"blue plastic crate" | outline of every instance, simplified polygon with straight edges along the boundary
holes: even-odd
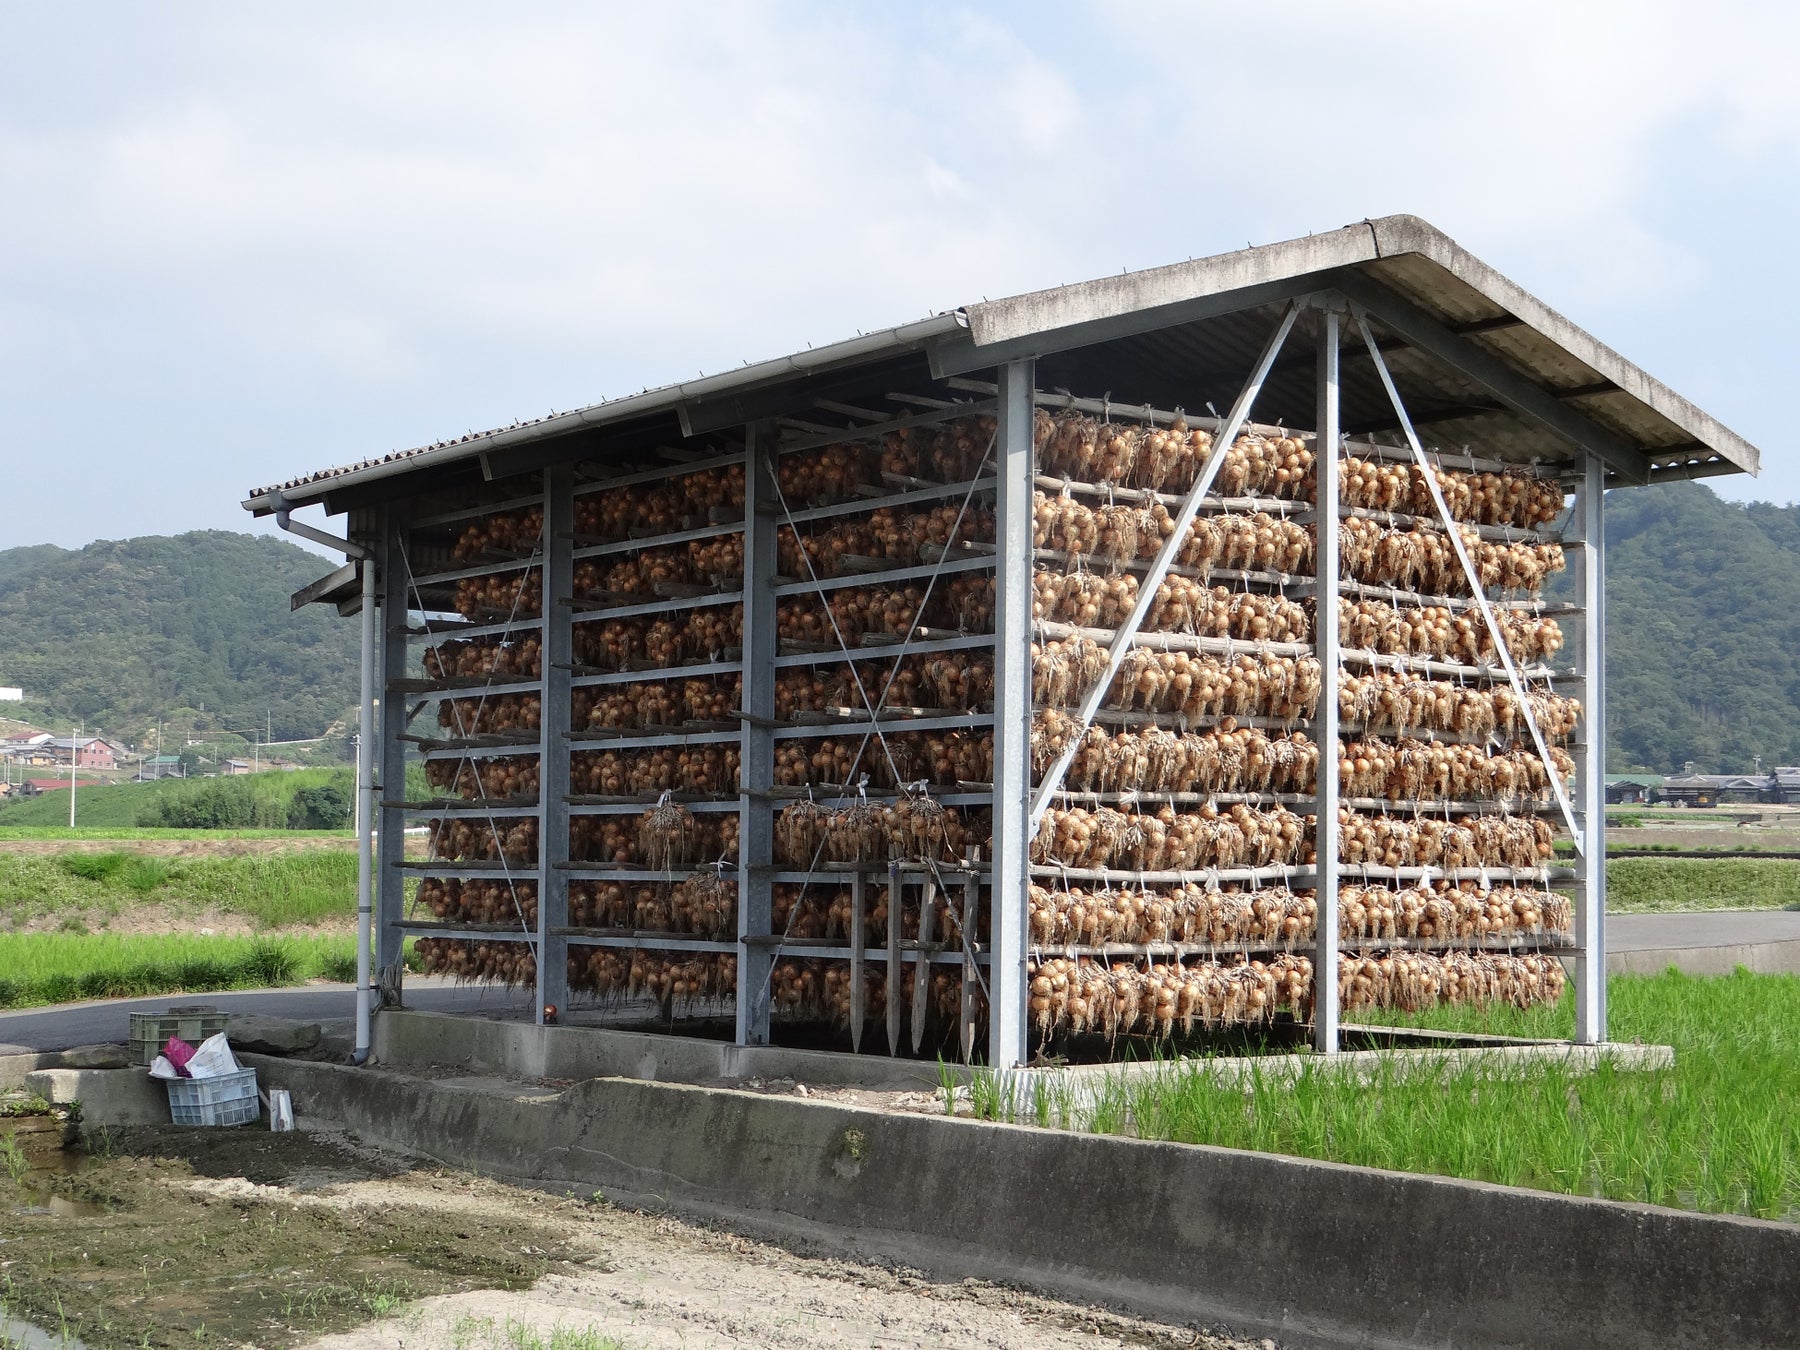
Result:
[[[166,1080],[172,1121],[177,1125],[200,1126],[232,1126],[256,1121],[261,1116],[256,1069],[249,1068],[211,1078]]]

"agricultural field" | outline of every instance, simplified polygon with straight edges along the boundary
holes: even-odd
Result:
[[[1609,913],[1693,912],[1715,910],[1776,910],[1800,907],[1800,860],[1724,856],[1717,858],[1613,858],[1607,862],[1607,899]]]
[[[1611,1032],[1614,1040],[1672,1045],[1676,1064],[1668,1071],[1576,1073],[1555,1060],[1520,1066],[1499,1076],[1449,1062],[1419,1073],[1386,1062],[1366,1083],[1308,1064],[1293,1082],[1253,1073],[1247,1085],[1221,1083],[1197,1060],[1146,1075],[1111,1078],[1092,1125],[1099,1132],[1254,1150],[1705,1211],[1800,1221],[1800,1052],[1800,977],[1741,972],[1723,978],[1615,976],[1609,981]],[[1572,1035],[1573,1004],[1567,996],[1559,1005],[1530,1010],[1453,1008],[1385,1020],[1437,1029],[1565,1039]],[[1013,1103],[991,1089],[976,1094],[989,1113],[1032,1119],[1035,1104]]]
[[[137,840],[59,852],[13,852],[0,844],[0,1009],[95,998],[202,992],[353,978],[357,858],[345,847],[260,847],[262,840],[241,841],[250,852],[224,852],[231,842],[211,839],[193,843]],[[143,851],[153,846],[204,850],[171,854]]]
[[[277,771],[215,779],[172,779],[79,786],[76,795],[77,828],[156,826],[197,829],[256,828],[266,829],[313,828],[343,829],[349,826],[354,776],[348,768]],[[34,798],[0,802],[0,827],[67,827],[70,798],[58,790]]]
[[[316,979],[353,983],[356,969],[354,935],[328,936],[269,935],[257,938],[174,934],[0,934],[0,1009],[98,999],[295,985]]]

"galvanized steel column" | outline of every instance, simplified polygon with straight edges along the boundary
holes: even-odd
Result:
[[[1340,317],[1335,308],[1320,309],[1321,328],[1317,352],[1317,428],[1315,444],[1317,491],[1315,642],[1321,674],[1317,727],[1319,755],[1316,791],[1316,923],[1314,1023],[1314,1046],[1322,1053],[1335,1054],[1339,1047],[1338,956],[1338,858],[1339,624],[1337,601],[1339,586],[1339,486],[1338,463],[1340,412],[1339,355]]]
[[[999,367],[997,452],[997,574],[993,856],[992,860],[989,1066],[998,1070],[1022,1065],[1028,1057],[1027,982],[1028,867],[1030,796],[1030,729],[1032,716],[1031,625],[1032,599],[1034,431],[1034,361],[1022,360]]]
[[[1581,651],[1584,705],[1581,743],[1576,749],[1576,798],[1583,831],[1580,888],[1575,910],[1577,952],[1573,960],[1576,1007],[1576,1042],[1595,1045],[1607,1040],[1607,1004],[1605,928],[1606,881],[1605,858],[1605,572],[1604,503],[1605,463],[1592,453],[1582,457],[1583,472],[1573,507],[1583,632]]]
[[[541,1025],[568,1008],[567,936],[568,863],[570,842],[568,803],[572,743],[568,738],[572,717],[573,607],[564,600],[573,595],[573,468],[568,462],[551,466],[544,471],[542,613],[539,774],[539,830],[537,943],[537,1023]]]
[[[408,676],[409,643],[406,631],[408,610],[407,574],[403,546],[408,513],[405,505],[395,504],[384,508],[378,554],[380,660],[378,686],[380,690],[378,800],[379,804],[375,880],[377,891],[375,947],[378,984],[398,997],[402,984],[404,935],[397,926],[405,917],[405,876],[398,865],[403,861],[406,817],[400,802],[406,798],[406,744],[398,738],[407,730],[406,696],[392,692],[391,685]]]
[[[736,1042],[741,1045],[769,1044],[770,974],[776,952],[766,941],[772,931],[773,804],[767,794],[773,785],[774,662],[777,650],[775,579],[779,509],[774,476],[773,441],[755,423],[746,428],[742,666],[742,713],[740,764]]]

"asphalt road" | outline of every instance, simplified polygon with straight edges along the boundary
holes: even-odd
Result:
[[[323,1022],[347,1021],[354,1017],[353,985],[320,983],[300,987],[99,1001],[0,1014],[0,1055],[38,1053],[91,1044],[124,1042],[128,1038],[130,1012],[162,1011],[171,1005],[206,1004],[228,1012],[250,1013]],[[500,1014],[521,1012],[530,1005],[530,993],[464,984],[433,977],[416,977],[405,981],[405,1005],[419,1011]]]
[[[1611,951],[1685,949],[1781,942],[1800,942],[1800,911],[1716,911],[1712,912],[1608,915],[1606,921],[1607,948]]]

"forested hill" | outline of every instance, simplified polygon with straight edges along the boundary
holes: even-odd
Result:
[[[1766,765],[1800,764],[1800,507],[1727,503],[1701,482],[1614,491],[1607,497],[1610,768],[1677,772],[1688,759],[1702,772],[1748,771],[1759,754]]]
[[[42,720],[76,718],[133,737],[161,717],[187,721],[203,707],[202,729],[258,727],[270,709],[277,741],[320,735],[354,704],[358,627],[317,606],[290,614],[288,595],[328,570],[329,561],[278,539],[213,531],[96,544],[74,552],[46,546],[0,551],[0,685],[21,685],[40,699],[23,711]],[[1766,764],[1800,764],[1800,507],[1727,504],[1701,482],[1612,492],[1607,501],[1610,764],[1616,770],[1673,771],[1691,759],[1704,771],[1747,771],[1758,754]]]
[[[330,561],[279,539],[220,531],[97,542],[75,552],[44,546],[0,551],[0,685],[22,686],[30,700],[18,714],[57,726],[72,718],[133,740],[160,718],[201,731],[261,728],[268,717],[276,741],[320,736],[355,703],[359,626],[317,606],[292,614],[289,595],[331,569]]]

